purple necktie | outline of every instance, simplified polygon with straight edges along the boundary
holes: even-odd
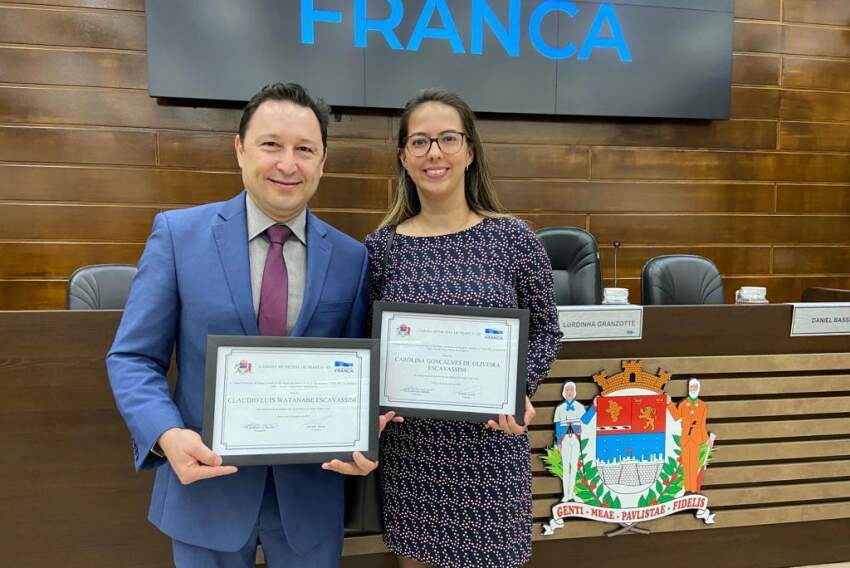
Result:
[[[288,227],[281,225],[272,225],[265,231],[269,239],[270,243],[264,268],[258,312],[258,327],[260,335],[286,336],[288,294],[288,277],[287,270],[283,255],[283,245],[292,233]]]

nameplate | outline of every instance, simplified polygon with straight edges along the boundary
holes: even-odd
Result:
[[[850,302],[836,302],[832,303],[793,303],[793,311],[791,331],[791,337],[811,336],[850,335]]]
[[[642,339],[643,307],[638,305],[593,305],[591,306],[558,306],[560,328],[563,334],[562,341],[593,341]]]

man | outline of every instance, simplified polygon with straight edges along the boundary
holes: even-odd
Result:
[[[245,191],[226,201],[157,215],[113,345],[107,358],[110,380],[118,406],[132,434],[136,469],[157,468],[148,520],[172,538],[176,566],[253,566],[258,542],[262,545],[269,566],[337,566],[342,546],[343,473],[365,475],[377,465],[356,453],[353,462],[265,467],[221,466],[221,458],[204,445],[198,433],[202,424],[206,338],[208,334],[356,337],[363,335],[367,289],[367,256],[365,246],[319,220],[305,208],[318,187],[326,157],[329,108],[296,84],[275,84],[264,88],[246,105],[234,143]],[[178,375],[173,399],[169,394],[166,373],[176,342]]]
[[[555,424],[555,432],[562,460],[563,475],[562,480],[563,495],[562,502],[567,502],[575,499],[575,486],[578,472],[582,423],[587,424],[595,414],[595,410],[587,411],[582,403],[576,401],[576,386],[574,382],[569,381],[564,384],[562,392],[564,402],[556,407],[553,420]]]
[[[688,397],[680,402],[678,407],[672,403],[671,397],[667,394],[668,409],[674,420],[681,420],[682,430],[680,440],[681,455],[684,478],[684,488],[686,492],[695,493],[699,492],[700,486],[699,472],[701,468],[700,457],[703,445],[710,443],[707,427],[708,408],[704,401],[699,399],[701,385],[699,379],[691,378],[688,383]]]

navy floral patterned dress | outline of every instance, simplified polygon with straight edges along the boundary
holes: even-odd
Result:
[[[445,568],[501,568],[521,565],[531,558],[532,493],[528,435],[514,436],[485,428],[483,423],[407,418],[403,423],[389,423],[381,438],[379,473],[383,491],[384,541],[391,552]],[[385,274],[384,255],[390,230],[387,226],[366,238],[369,255],[370,300],[487,307],[526,308],[530,310],[527,394],[532,395],[557,355],[560,335],[555,305],[550,262],[541,244],[524,222],[514,218],[486,218],[477,225],[457,233],[433,237],[395,236]]]

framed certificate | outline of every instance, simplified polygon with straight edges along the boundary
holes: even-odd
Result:
[[[225,465],[269,465],[291,463],[322,463],[335,458],[350,462],[353,451],[361,451],[369,460],[376,460],[378,447],[377,342],[369,339],[347,339],[210,335],[207,341],[203,438],[205,444],[222,457]]]
[[[379,398],[382,411],[395,410],[402,416],[425,417],[455,420],[484,421],[503,415],[513,415],[521,425],[524,419],[527,372],[528,329],[529,314],[528,310],[375,302],[373,314],[373,336],[380,339]]]

